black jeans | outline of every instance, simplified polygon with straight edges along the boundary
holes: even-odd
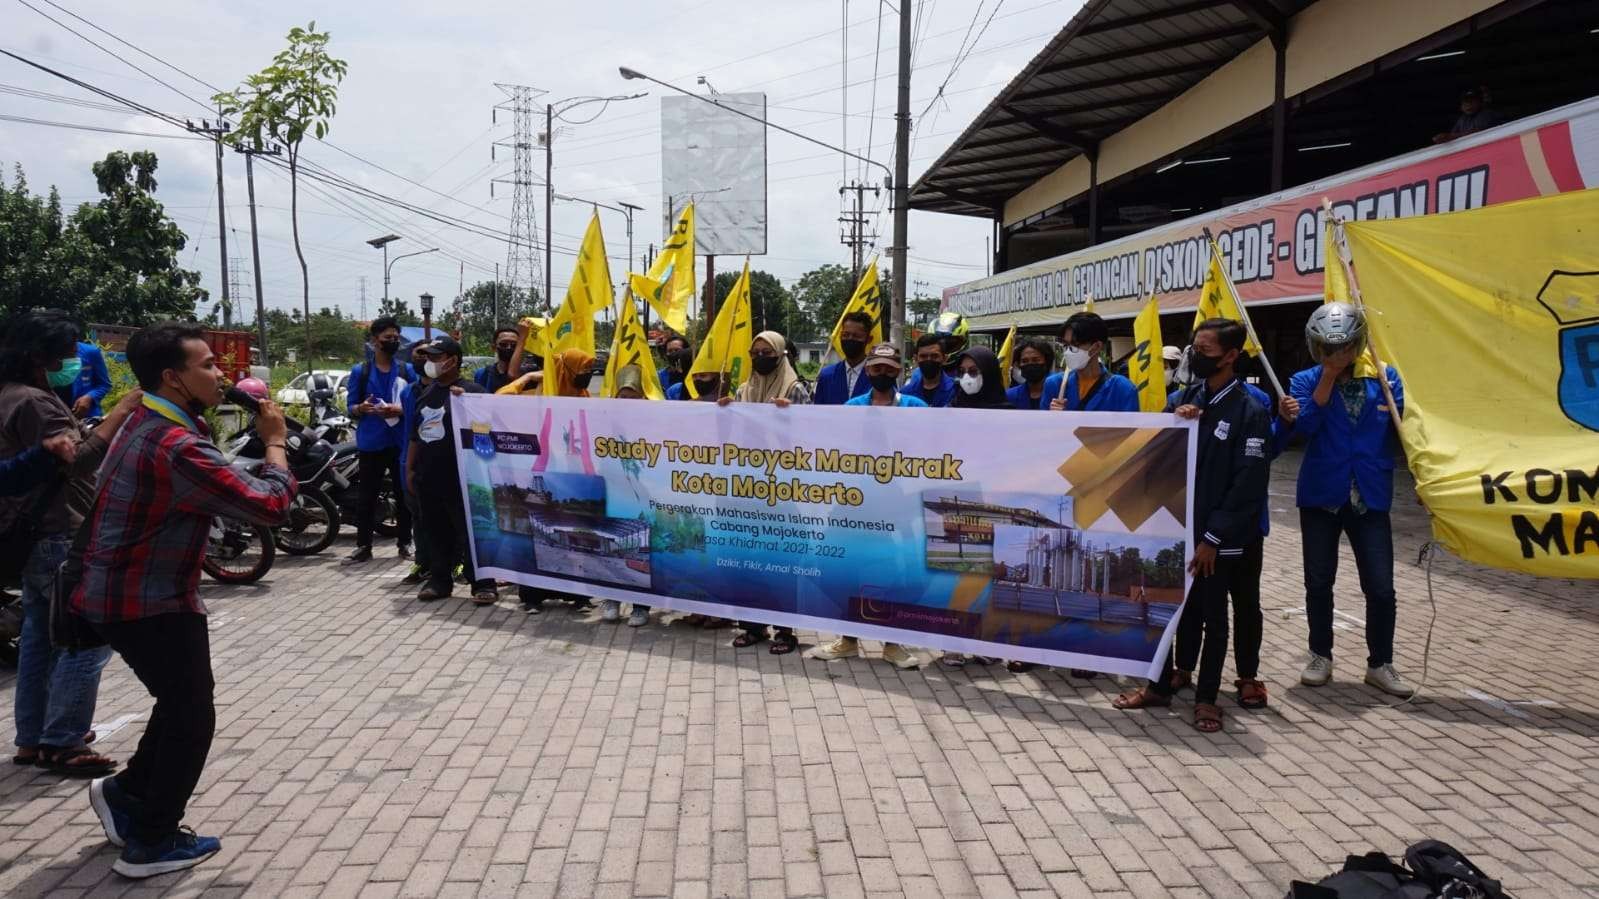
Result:
[[[1239,679],[1255,679],[1258,675],[1260,652],[1263,639],[1263,615],[1261,607],[1260,581],[1263,569],[1263,540],[1259,540],[1243,550],[1243,555],[1228,560],[1229,571],[1227,589],[1231,599],[1233,615],[1233,642],[1235,665]],[[1191,626],[1186,633],[1180,625],[1175,641],[1174,655],[1176,669],[1193,672],[1199,661],[1201,647],[1198,635]]]
[[[459,563],[473,590],[493,589],[493,581],[477,579],[473,569],[466,514],[458,483],[452,470],[442,477],[418,475],[419,507],[427,518],[426,533],[430,541],[429,562],[429,585],[446,596],[453,592],[453,570]]]
[[[358,456],[359,493],[356,519],[358,546],[371,548],[379,494],[385,478],[390,482],[391,496],[396,507],[397,529],[397,543],[405,546],[410,538],[410,513],[405,503],[404,474],[399,462],[399,448],[390,448],[376,451],[359,451]]]
[[[1195,685],[1195,703],[1215,704],[1217,698],[1229,641],[1228,602],[1228,587],[1240,557],[1217,557],[1213,574],[1194,578],[1179,621],[1175,646],[1198,648],[1198,669]],[[1177,648],[1167,653],[1160,678],[1149,686],[1152,691],[1161,695],[1171,695],[1171,680]]]
[[[1358,516],[1347,502],[1337,513],[1315,508],[1300,508],[1310,652],[1331,658],[1333,649],[1334,587],[1337,570],[1340,535],[1347,534],[1355,559],[1361,588],[1366,599],[1366,636],[1368,651],[1368,668],[1392,663],[1396,612],[1391,521],[1388,511],[1369,510]]]
[[[420,572],[431,572],[431,542],[427,532],[426,524],[416,496],[408,491],[403,495],[409,514],[410,536],[413,540],[415,552],[413,560]]]
[[[203,770],[215,729],[214,689],[206,616],[195,613],[170,613],[131,621],[96,624],[95,628],[130,667],[155,700],[150,720],[134,754],[115,779],[121,790],[133,800],[133,836],[144,844],[158,843],[176,831]]]

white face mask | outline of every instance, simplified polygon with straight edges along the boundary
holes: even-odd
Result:
[[[437,363],[433,361],[427,361],[424,366],[424,374],[431,379],[436,379],[439,375],[439,369]]]
[[[968,395],[976,395],[982,388],[984,382],[980,373],[969,373],[967,374],[962,374],[959,379],[959,384],[962,390]]]
[[[1069,371],[1079,371],[1086,367],[1092,359],[1092,354],[1075,346],[1065,347],[1063,358],[1065,368]]]

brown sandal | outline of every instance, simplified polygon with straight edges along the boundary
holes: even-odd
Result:
[[[1192,672],[1179,669],[1175,669],[1172,674],[1170,680],[1170,687],[1173,695],[1191,686],[1193,681],[1193,676]]]
[[[1234,681],[1238,691],[1237,700],[1240,707],[1247,709],[1258,709],[1266,707],[1268,700],[1268,694],[1265,684],[1257,679],[1241,679]]]
[[[1118,696],[1111,702],[1114,708],[1122,710],[1131,710],[1154,707],[1166,707],[1170,705],[1172,700],[1170,696],[1161,695],[1147,685]]]
[[[1220,708],[1213,704],[1199,703],[1194,706],[1194,727],[1202,733],[1215,733],[1222,730],[1222,714]]]

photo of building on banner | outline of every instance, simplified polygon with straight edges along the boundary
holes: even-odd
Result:
[[[1088,413],[1011,424],[977,410],[950,410],[938,420],[895,408],[682,404],[621,404],[602,400],[468,396],[453,399],[476,569],[485,577],[692,612],[941,649],[1137,676],[1155,676],[1187,589],[1195,427],[1168,416]],[[948,447],[950,433],[981,433],[970,454],[925,451],[928,446]],[[990,452],[997,428],[1017,427],[1003,457]],[[684,442],[683,434],[716,435],[701,442]]]

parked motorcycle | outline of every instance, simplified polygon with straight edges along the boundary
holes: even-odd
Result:
[[[300,423],[290,417],[285,442],[290,467],[300,486],[284,523],[272,529],[275,546],[293,555],[309,555],[323,551],[336,540],[340,524],[340,513],[328,492],[346,490],[349,485],[339,474],[334,464],[336,452],[327,441],[316,438]],[[229,455],[236,460],[258,462],[265,458],[265,448],[253,421],[231,440]],[[256,396],[235,388],[229,391],[229,399],[252,413],[259,408]]]
[[[336,446],[353,438],[352,420],[337,408],[335,401],[337,394],[325,376],[317,375],[308,396],[309,402],[309,420],[307,425],[315,436]]]
[[[202,568],[205,573],[217,581],[230,584],[252,583],[262,578],[270,569],[275,559],[275,542],[271,528],[224,515],[214,516],[208,536]],[[235,460],[234,465],[251,472],[259,468],[260,460]]]
[[[352,441],[335,445],[335,470],[350,485],[332,494],[344,520],[356,520],[359,513],[359,455],[356,443]],[[376,535],[385,538],[392,538],[398,534],[397,512],[399,499],[395,495],[390,483],[386,478],[379,488],[377,507],[373,528]]]

